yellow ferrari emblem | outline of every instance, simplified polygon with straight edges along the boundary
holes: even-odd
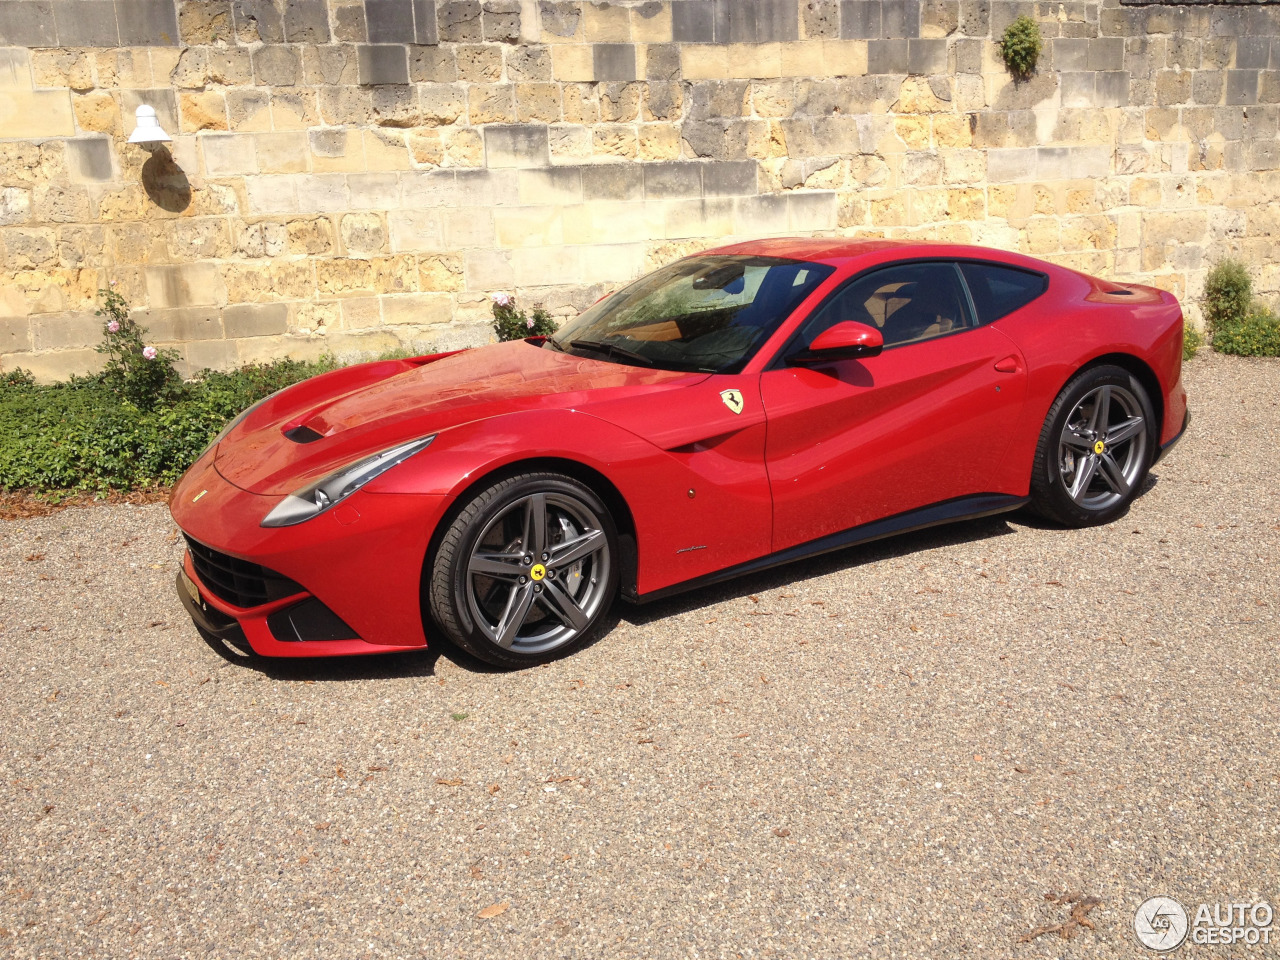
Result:
[[[721,392],[720,395],[723,401],[730,411],[737,415],[741,413],[744,407],[744,400],[742,394],[737,389],[729,389]]]
[[[198,501],[209,492],[206,488],[199,493],[192,499],[192,503],[198,502]]]
[[[546,574],[546,567],[542,564],[535,564],[530,571],[530,578],[535,581],[542,581]]]
[[[1103,440],[1097,440],[1093,446],[1093,450],[1096,455],[1101,455],[1106,450],[1106,446]]]

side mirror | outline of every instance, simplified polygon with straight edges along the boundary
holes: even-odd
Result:
[[[884,344],[881,332],[873,327],[852,321],[845,321],[836,324],[819,334],[807,349],[789,358],[788,363],[795,365],[812,365],[845,359],[873,357],[881,352]]]

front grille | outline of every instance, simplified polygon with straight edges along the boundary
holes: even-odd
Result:
[[[201,582],[213,595],[227,603],[240,608],[251,608],[303,592],[302,586],[278,573],[260,565],[224,554],[187,537],[187,542],[195,570]]]

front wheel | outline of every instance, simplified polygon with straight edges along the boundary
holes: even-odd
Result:
[[[617,592],[619,573],[616,529],[606,506],[592,490],[568,476],[552,473],[527,473],[499,481],[474,497],[452,522],[436,551],[430,582],[430,606],[436,622],[453,642],[484,661],[503,667],[522,667],[544,662],[595,635]]]
[[[1157,435],[1153,408],[1146,390],[1127,370],[1109,365],[1087,369],[1067,384],[1049,411],[1037,449],[1031,482],[1032,506],[1043,515],[1066,526],[1079,527],[1108,523],[1124,513],[1140,490],[1148,472]]]

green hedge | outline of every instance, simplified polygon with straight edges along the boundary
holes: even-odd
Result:
[[[17,372],[0,377],[0,489],[40,492],[123,489],[174,483],[217,433],[235,415],[258,400],[283,387],[334,368],[332,360],[313,363],[282,361],[227,373],[205,372],[200,378],[177,389],[175,396],[145,412],[127,400],[101,378],[81,378],[53,385],[39,385]]]

